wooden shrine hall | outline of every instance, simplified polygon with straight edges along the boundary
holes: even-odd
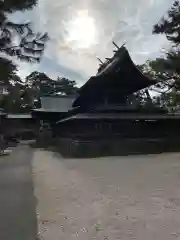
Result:
[[[59,145],[66,153],[78,152],[82,153],[82,149],[86,149],[89,152],[96,152],[95,149],[108,149],[112,148],[116,150],[123,146],[122,142],[134,140],[142,141],[151,139],[151,140],[175,138],[180,135],[180,131],[178,127],[180,122],[180,116],[176,115],[168,114],[164,109],[156,107],[153,105],[147,88],[157,83],[157,82],[143,75],[134,64],[125,46],[119,47],[114,43],[116,48],[113,58],[107,58],[105,62],[101,62],[98,70],[96,76],[91,77],[79,90],[76,98],[68,112],[72,113],[60,119],[55,125],[53,129],[58,139]],[[137,100],[136,93],[144,89],[150,105],[140,105]]]
[[[137,68],[133,62],[126,48],[124,46],[118,48],[113,57],[109,59],[104,63],[101,64],[96,76],[92,77],[80,88],[78,94],[79,94],[72,106],[77,108],[77,114],[75,114],[70,117],[60,120],[57,124],[59,131],[59,135],[70,136],[87,139],[92,138],[116,137],[140,137],[152,135],[152,129],[158,129],[161,124],[161,116],[164,126],[165,122],[164,117],[168,117],[164,110],[160,108],[156,108],[150,104],[148,108],[139,105],[133,98],[133,94],[152,85],[156,84],[156,82],[143,75]]]

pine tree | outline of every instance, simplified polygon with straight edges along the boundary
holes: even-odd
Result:
[[[35,6],[37,0],[0,0],[0,53],[4,56],[14,56],[21,60],[23,60],[31,62],[35,62],[40,61],[42,55],[45,47],[45,43],[48,38],[47,33],[42,34],[40,33],[34,33],[32,29],[31,23],[16,23],[8,20],[8,14],[14,13],[16,11],[23,11],[31,9]]]
[[[180,2],[176,0],[171,8],[168,12],[168,13],[167,17],[163,17],[158,24],[155,25],[153,29],[153,33],[156,34],[166,34],[167,39],[173,43],[173,45],[179,47],[180,41]]]
[[[166,58],[157,59],[152,65],[152,69],[154,69],[157,73],[157,71],[156,67],[160,65],[161,65],[161,71],[159,71],[159,75],[163,76],[168,75],[169,80],[170,78],[174,80],[176,85],[180,87],[180,2],[176,0],[171,8],[168,12],[167,17],[163,17],[158,24],[155,25],[153,29],[153,33],[156,34],[165,34],[168,40],[172,43],[172,47],[167,53],[165,57]]]

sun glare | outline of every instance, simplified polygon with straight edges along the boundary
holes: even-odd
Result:
[[[68,23],[67,29],[68,35],[66,39],[67,43],[72,46],[78,48],[89,48],[97,42],[97,32],[94,18],[90,16],[89,15],[87,10],[82,10],[77,12],[77,16],[72,20]]]

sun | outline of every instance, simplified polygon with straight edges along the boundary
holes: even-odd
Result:
[[[67,35],[66,42],[73,47],[80,48],[89,48],[97,42],[97,31],[94,18],[90,16],[89,15],[87,10],[80,10],[82,11],[78,11],[76,17],[69,22],[66,29],[68,34]]]

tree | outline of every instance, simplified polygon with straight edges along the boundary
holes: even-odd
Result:
[[[39,72],[35,71],[36,72],[33,72],[29,75],[26,78],[26,85],[27,87],[32,89],[33,92],[34,90],[34,97],[35,95],[38,99],[41,96],[53,93],[54,85],[54,81],[50,78],[44,73]]]
[[[48,39],[47,33],[42,34],[33,32],[32,26],[30,22],[21,23],[10,21],[8,16],[16,11],[23,11],[32,9],[36,5],[37,1],[35,0],[0,0],[0,84],[6,85],[8,89],[9,94],[1,99],[0,106],[5,108],[5,111],[10,112],[19,112],[23,111],[32,107],[32,101],[31,94],[22,96],[27,89],[26,85],[22,82],[19,76],[17,76],[17,70],[16,66],[12,61],[11,57],[15,57],[20,60],[23,60],[31,62],[36,62],[40,61],[42,54],[43,54],[46,42]],[[30,89],[28,89],[29,94]]]
[[[33,32],[31,24],[29,22],[25,23],[19,23],[13,22],[8,20],[8,14],[12,13],[16,11],[23,11],[31,9],[36,4],[36,0],[15,0],[17,1],[11,0],[0,0],[0,53],[4,54],[8,56],[14,56],[21,60],[25,60],[31,62],[35,62],[40,61],[43,52],[45,47],[45,43],[48,38],[47,33],[42,34]]]
[[[57,80],[54,80],[49,77],[44,73],[39,72],[35,71],[30,74],[30,75],[26,77],[25,86],[25,87],[22,94],[23,98],[28,98],[30,103],[31,101],[31,109],[36,103],[39,107],[40,103],[40,97],[48,95],[56,95],[54,94],[63,95],[68,95],[76,93],[77,89],[75,81],[70,80],[66,78],[62,78],[58,77]]]
[[[33,89],[37,94],[37,96],[41,96],[53,94],[60,94],[67,95],[75,93],[77,91],[76,82],[68,79],[66,78],[62,78],[58,77],[57,80],[54,80],[49,77],[44,73],[39,72],[35,71],[36,72],[32,72],[29,76],[26,77],[26,85]]]
[[[10,81],[11,80],[15,78],[17,69],[15,65],[11,62],[13,61],[3,58],[0,57],[0,82],[1,82],[8,86]]]
[[[169,108],[174,108],[180,105],[180,2],[176,0],[171,8],[168,12],[167,16],[162,18],[153,28],[153,34],[165,34],[167,38],[172,44],[171,48],[165,55],[165,57],[159,58],[155,60],[151,61],[147,61],[146,63],[139,67],[142,72],[152,78],[158,81],[158,84],[150,89],[159,93],[155,98],[156,102]]]
[[[154,96],[153,99],[153,103],[158,106],[167,108],[170,111],[174,111],[176,106],[180,105],[180,94],[179,89],[180,91],[179,81],[179,77],[176,73],[169,71],[168,70],[166,64],[167,64],[167,60],[162,58],[159,58],[153,61],[148,61],[144,64],[139,66],[137,66],[142,73],[151,79],[153,79],[158,82],[154,85],[148,88],[148,90],[152,91]]]
[[[154,60],[151,64],[152,69],[158,72],[158,77],[163,79],[166,80],[174,80],[175,86],[180,88],[180,34],[180,2],[176,0],[171,8],[168,12],[168,14],[166,18],[162,18],[159,23],[154,26],[153,31],[154,34],[165,34],[167,38],[172,44],[172,49],[166,54],[165,58],[160,58],[155,61]]]
[[[140,71],[146,76],[151,79],[155,80],[157,83],[151,87],[149,89],[154,91],[158,93],[162,93],[167,92],[172,89],[175,85],[178,87],[178,84],[177,85],[175,79],[176,79],[178,83],[178,80],[177,76],[170,71],[167,70],[165,66],[166,64],[166,60],[162,58],[157,58],[157,59],[152,61],[148,61],[144,64],[140,65],[137,66]]]
[[[72,80],[70,80],[66,78],[62,77],[61,79],[59,76],[55,82],[54,89],[55,89],[55,93],[60,93],[66,95],[74,94],[76,93],[78,88],[76,86],[76,82]]]
[[[168,16],[166,18],[164,17],[161,19],[159,23],[154,26],[153,31],[154,34],[166,34],[167,39],[172,42],[174,46],[178,46],[179,48],[180,40],[180,2],[177,0],[176,0],[171,8],[168,12]]]
[[[0,0],[0,84],[6,85],[8,89],[9,94],[1,99],[0,105],[5,108],[6,112],[19,112],[32,108],[32,95],[30,89],[22,82],[20,78],[17,74],[17,70],[16,66],[12,61],[11,57],[15,57],[20,60],[23,60],[31,62],[36,62],[40,61],[42,54],[43,54],[46,42],[48,39],[47,33],[35,33],[32,26],[30,22],[21,23],[10,21],[8,16],[12,13],[19,11],[23,11],[32,9],[36,5],[37,1],[35,0]],[[27,92],[29,94],[23,94]]]

